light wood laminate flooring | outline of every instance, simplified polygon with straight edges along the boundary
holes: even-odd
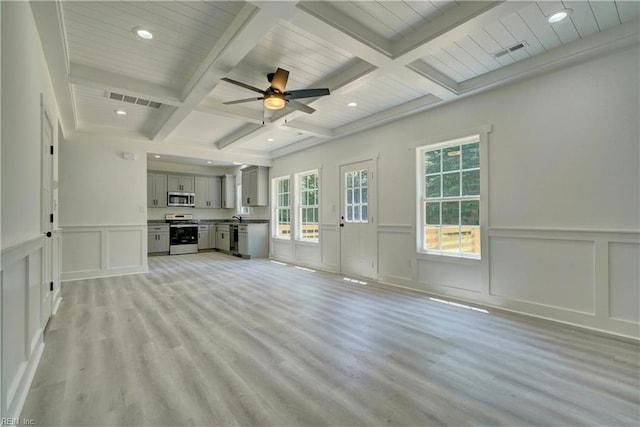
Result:
[[[21,416],[35,420],[37,425],[92,426],[313,426],[564,425],[639,425],[640,413],[638,345],[562,325],[500,312],[483,313],[431,301],[426,294],[373,284],[364,285],[346,282],[340,276],[306,271],[261,260],[246,260],[214,253],[149,258],[150,273],[63,283],[63,302],[45,334],[46,347]]]

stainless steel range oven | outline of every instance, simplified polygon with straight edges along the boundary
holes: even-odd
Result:
[[[169,224],[170,236],[170,255],[198,253],[198,224],[196,220],[194,220],[192,214],[166,214],[165,219]]]

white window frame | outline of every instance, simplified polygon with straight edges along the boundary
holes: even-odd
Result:
[[[295,224],[292,206],[293,196],[293,183],[290,175],[272,179],[272,186],[273,214],[272,238],[290,241],[295,231]],[[279,210],[288,209],[289,213],[289,220],[290,232],[288,236],[284,236],[278,235],[279,217]],[[284,181],[289,181],[288,196],[289,194],[289,202],[287,206],[280,205],[280,194],[286,194],[284,193],[280,193],[279,184]]]
[[[251,207],[243,206],[242,203],[243,199],[242,196],[242,184],[237,182],[236,187],[236,214],[240,216],[251,217],[253,214]]]
[[[487,200],[485,187],[487,178],[487,151],[486,147],[487,133],[477,133],[465,137],[445,140],[437,143],[419,147],[416,150],[417,192],[417,253],[432,255],[439,257],[464,258],[475,260],[479,260],[486,255],[487,228],[486,226]],[[461,252],[454,252],[441,250],[425,249],[424,233],[425,221],[425,205],[427,201],[468,201],[470,200],[478,200],[479,206],[480,254],[472,254]],[[478,196],[462,196],[430,198],[426,198],[426,176],[424,156],[428,152],[454,146],[460,146],[478,142],[480,158],[480,191]],[[459,211],[459,227],[461,222]]]
[[[345,222],[350,223],[355,223],[364,224],[369,222],[368,201],[368,196],[366,202],[363,202],[363,190],[366,190],[368,195],[369,183],[369,171],[366,169],[359,169],[351,171],[345,173],[345,186],[344,199],[343,201],[345,209]],[[362,187],[361,180],[363,171],[367,171],[367,183],[366,187]],[[357,171],[360,181],[357,187],[355,184],[355,174]],[[363,207],[366,207],[367,214],[366,215],[366,219],[363,220],[362,215]],[[349,175],[351,175],[354,180],[353,184],[349,187]],[[356,191],[359,195],[358,202],[355,201],[355,195]],[[355,218],[355,213],[357,209],[359,213],[357,221]],[[349,191],[352,191],[351,202],[349,202]],[[352,216],[348,216],[350,211]],[[353,210],[349,210],[350,207]]]
[[[320,233],[320,174],[318,169],[299,173],[295,175],[295,195],[294,199],[296,208],[294,217],[295,227],[295,239],[300,242],[319,243],[320,237],[316,238],[309,238],[303,237],[302,229],[303,225],[302,220],[303,216],[302,213],[302,209],[309,208],[313,208],[317,209],[317,216],[318,236]],[[313,205],[306,205],[302,204],[303,197],[302,194],[302,180],[304,176],[315,175],[317,187],[315,190],[317,194],[316,198],[317,204]]]

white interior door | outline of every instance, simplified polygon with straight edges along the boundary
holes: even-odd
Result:
[[[42,208],[41,216],[42,218],[42,231],[48,236],[45,241],[43,260],[43,280],[41,284],[41,326],[45,327],[52,313],[52,293],[50,289],[50,283],[53,279],[53,275],[55,267],[54,252],[54,244],[52,236],[53,226],[52,215],[54,211],[53,180],[54,162],[54,156],[52,155],[51,148],[54,144],[53,126],[46,110],[43,109],[42,120]]]
[[[377,202],[375,160],[368,160],[355,163],[341,165],[340,170],[341,203],[340,214],[340,233],[341,261],[340,265],[341,273],[345,275],[365,277],[375,279],[377,275],[377,227],[376,222]]]

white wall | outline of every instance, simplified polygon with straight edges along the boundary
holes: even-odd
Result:
[[[378,279],[395,284],[637,338],[640,313],[638,305],[638,270],[630,264],[640,244],[639,106],[639,69],[638,45],[603,57],[460,100],[393,123],[274,160],[270,174],[273,178],[315,168],[321,168],[322,239],[311,260],[307,249],[302,259],[292,244],[272,239],[272,258],[339,271],[339,235],[337,229],[340,202],[338,172],[341,159],[357,159],[369,154],[378,155]],[[453,259],[416,254],[416,195],[415,148],[431,142],[469,135],[488,125],[492,130],[488,137],[488,212],[483,213],[488,229],[488,248],[481,261]]]
[[[77,134],[61,143],[60,152],[60,226],[115,225],[146,225],[146,154],[144,144],[123,140],[94,137],[81,134]],[[126,160],[121,156],[125,151],[136,154],[136,160]]]
[[[69,280],[144,272],[148,271],[146,254],[147,250],[146,165],[146,148],[143,142],[76,134],[60,143],[60,224],[63,229],[62,248],[62,280]],[[135,154],[136,160],[125,160],[122,155],[126,152]]]
[[[18,417],[43,349],[43,329],[52,313],[51,305],[45,306],[42,302],[44,298],[50,299],[47,268],[53,245],[47,243],[41,229],[42,160],[41,143],[41,98],[54,126],[54,146],[58,135],[56,127],[59,115],[38,34],[29,4],[25,2],[1,2],[1,52],[2,60],[1,83],[2,100],[1,159],[2,164],[1,177],[2,188],[1,227],[2,269],[0,287],[0,334],[1,338],[0,397],[0,417]],[[56,231],[50,242],[58,242]]]

